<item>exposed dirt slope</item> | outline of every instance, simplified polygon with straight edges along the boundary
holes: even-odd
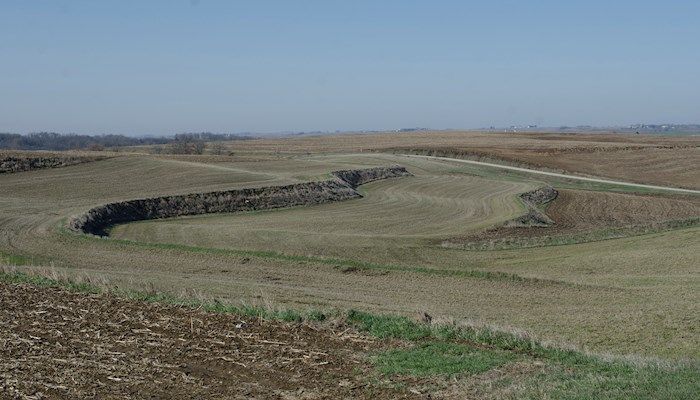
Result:
[[[73,293],[61,289],[0,283],[0,398],[76,398],[127,399],[160,398],[360,398],[385,399],[419,397],[405,390],[370,385],[367,352],[380,349],[382,345],[370,338],[328,328],[319,329],[308,325],[266,321],[225,314],[217,314],[159,304],[124,300],[108,295],[92,295]]]

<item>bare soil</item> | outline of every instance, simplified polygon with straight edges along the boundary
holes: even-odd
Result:
[[[167,305],[128,300],[108,295],[74,293],[63,289],[0,283],[0,398],[94,398],[107,399],[180,398],[314,398],[370,398],[374,399],[421,398],[408,390],[376,385],[371,381],[373,374],[366,354],[387,345],[342,328],[319,327],[306,324],[261,320]]]

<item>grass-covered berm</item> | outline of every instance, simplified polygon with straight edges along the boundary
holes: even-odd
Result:
[[[223,301],[305,310],[356,309],[367,312],[412,315],[422,310],[436,317],[522,329],[539,340],[575,345],[588,351],[662,358],[676,363],[700,357],[699,273],[700,228],[692,223],[643,232],[632,231],[620,238],[488,251],[475,251],[442,246],[446,239],[466,236],[499,225],[528,212],[519,195],[549,184],[559,190],[584,190],[588,193],[632,192],[630,188],[581,183],[452,162],[374,153],[279,153],[242,150],[232,156],[176,156],[132,154],[66,167],[0,175],[0,257],[29,271],[42,264],[70,276],[103,277],[121,288],[143,289],[151,286],[159,292],[176,293],[192,289]],[[329,179],[331,171],[360,169],[399,164],[413,175],[376,181],[358,187],[361,198],[310,206],[162,219],[115,225],[106,239],[70,231],[68,221],[104,204],[159,197],[288,185]],[[669,195],[645,193],[644,203],[668,205]],[[559,207],[554,199],[543,211],[580,209],[575,207]]]

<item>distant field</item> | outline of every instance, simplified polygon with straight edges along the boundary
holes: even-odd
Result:
[[[479,146],[523,155],[554,149],[551,158],[596,155],[588,164],[630,152],[676,151],[661,146],[676,146],[682,155],[651,181],[679,177],[663,184],[697,183],[695,139],[599,135],[548,135],[435,134],[422,133],[405,135],[352,136],[235,142],[234,156],[177,156],[129,154],[75,166],[0,175],[0,259],[29,269],[47,266],[74,275],[103,276],[122,287],[153,288],[173,293],[194,290],[227,300],[301,308],[353,308],[410,315],[423,310],[433,315],[524,329],[543,339],[579,345],[595,351],[674,358],[700,358],[700,313],[699,226],[689,226],[615,239],[557,246],[493,251],[469,251],[441,246],[444,239],[475,234],[521,214],[525,208],[516,195],[549,182],[563,190],[561,199],[546,208],[562,225],[606,227],[697,216],[697,197],[632,195],[629,188],[586,184],[445,161],[410,158],[375,152],[413,146]],[[363,199],[310,207],[261,212],[199,216],[128,224],[114,227],[111,239],[89,237],[66,230],[67,219],[97,205],[116,201],[167,195],[286,184],[328,178],[329,171],[394,164],[405,166],[415,176],[375,182],[359,187]],[[620,167],[621,178],[635,179],[632,158]],[[561,149],[590,148],[580,153]]]
[[[627,180],[635,182],[694,188],[700,188],[700,170],[696,167],[700,159],[700,138],[696,136],[687,136],[615,134],[556,134],[439,131],[426,132],[311,136],[307,137],[267,140],[255,140],[229,144],[232,151],[241,153],[264,154],[314,154],[320,152],[348,152],[352,153],[373,151],[390,152],[435,152],[472,157],[486,157],[511,163],[522,164],[590,175]]]
[[[699,188],[700,172],[692,166],[700,159],[700,147],[690,147],[668,148],[664,146],[656,147],[588,147],[569,149],[548,149],[518,150],[507,152],[494,149],[464,148],[445,148],[426,146],[428,147],[399,149],[393,151],[424,154],[434,154],[470,158],[492,157],[503,162],[574,173],[586,176],[603,177],[631,182],[664,185],[695,189]]]

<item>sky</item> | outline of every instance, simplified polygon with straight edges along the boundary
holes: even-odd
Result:
[[[449,129],[536,124],[540,126],[581,125],[611,126],[638,123],[700,123],[700,1],[407,1],[301,1],[211,1],[207,0],[131,1],[29,1],[1,0],[0,5],[0,132],[24,133],[40,131],[91,134],[166,135],[181,132],[252,132],[372,130],[418,127]]]

